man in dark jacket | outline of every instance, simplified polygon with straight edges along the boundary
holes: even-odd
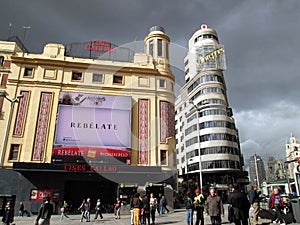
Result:
[[[38,215],[36,220],[38,225],[50,225],[50,219],[53,213],[53,206],[50,202],[50,197],[46,197],[45,199],[44,197],[44,201],[39,210]]]
[[[235,225],[241,225],[241,220],[243,225],[248,225],[248,221],[249,215],[250,204],[248,200],[247,195],[243,192],[241,192],[239,187],[238,185],[234,185],[234,186],[231,193],[230,193],[228,201],[231,205],[233,209],[233,217]]]
[[[258,224],[258,220],[259,206],[260,208],[259,201],[260,203],[259,193],[257,191],[257,186],[255,183],[252,187],[252,188],[249,192],[249,201],[254,210],[253,215],[253,224],[256,225]]]

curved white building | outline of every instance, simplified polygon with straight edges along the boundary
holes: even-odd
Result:
[[[175,105],[176,115],[176,137],[177,163],[178,175],[186,179],[194,178],[198,183],[200,187],[214,186],[223,190],[228,189],[229,185],[234,183],[244,181],[245,174],[243,171],[243,158],[240,149],[238,132],[227,98],[226,87],[223,72],[226,68],[225,61],[225,52],[224,47],[220,45],[216,31],[203,24],[200,29],[194,33],[189,42],[189,51],[185,59],[185,77],[186,83],[182,89]]]

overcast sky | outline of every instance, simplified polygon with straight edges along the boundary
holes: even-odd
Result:
[[[50,42],[66,44],[73,42],[82,42],[97,39],[111,42],[118,45],[125,45],[134,41],[142,41],[148,33],[148,29],[154,25],[162,25],[173,43],[170,53],[172,57],[172,65],[179,69],[176,73],[177,85],[182,87],[184,79],[182,60],[186,53],[188,41],[192,34],[204,23],[218,32],[220,42],[225,46],[227,66],[225,74],[229,103],[233,110],[240,137],[241,147],[246,162],[255,152],[267,160],[270,155],[285,160],[285,145],[291,133],[300,140],[300,123],[299,119],[300,111],[299,101],[300,91],[299,73],[300,57],[300,0],[294,0],[200,0],[196,1],[192,0],[87,0],[10,0],[1,2],[0,15],[0,40],[8,39],[9,31],[9,23],[12,23],[11,34],[19,36],[31,52],[41,53],[44,45]],[[23,27],[28,27],[26,37]]]

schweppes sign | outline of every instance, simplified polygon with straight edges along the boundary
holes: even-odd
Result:
[[[210,60],[214,60],[215,59],[219,56],[223,54],[224,54],[225,50],[224,51],[224,47],[220,47],[222,48],[219,48],[210,53],[199,59],[198,63],[201,64]]]

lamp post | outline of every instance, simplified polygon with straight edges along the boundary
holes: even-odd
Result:
[[[19,102],[19,98],[20,100],[23,96],[24,95],[19,95],[15,98],[13,98],[11,99],[6,96],[5,93],[0,93],[0,97],[2,97],[10,102],[10,109],[7,121],[7,125],[5,129],[4,137],[3,142],[1,155],[0,162],[0,166],[3,166],[3,164],[5,152],[7,145],[8,137],[9,133],[9,129],[11,125],[12,116],[14,105],[14,104]]]
[[[258,169],[257,161],[260,161],[259,157],[258,159],[255,153],[254,155],[255,169],[256,178],[257,180],[257,185],[259,189],[260,187],[260,182],[259,178]]]
[[[199,115],[200,109],[196,106],[192,100],[190,100],[189,103],[193,105],[193,106],[196,110],[197,116],[197,134],[198,132],[197,136],[198,142],[199,160],[199,187],[201,191],[202,189],[202,163],[201,156],[200,141],[200,137],[199,120]]]

